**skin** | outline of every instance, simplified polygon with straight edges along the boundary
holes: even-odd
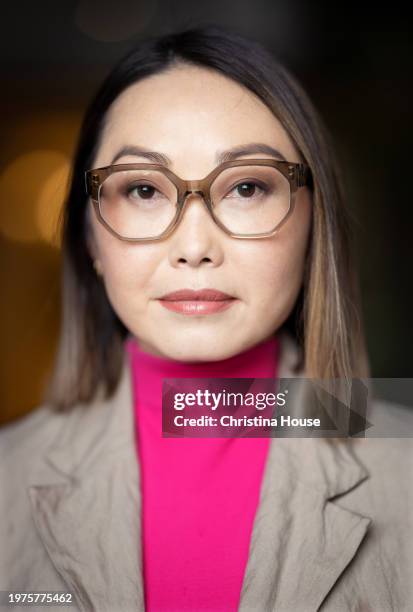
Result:
[[[226,359],[270,337],[283,323],[294,306],[301,285],[311,222],[311,197],[307,187],[298,189],[294,212],[274,237],[250,240],[236,239],[225,234],[210,218],[201,196],[195,195],[188,198],[181,222],[171,236],[161,241],[136,244],[121,241],[109,233],[97,219],[89,202],[91,229],[89,249],[93,258],[98,260],[108,297],[117,315],[148,353],[177,360],[192,362]],[[263,102],[247,89],[221,74],[207,68],[181,64],[162,74],[147,77],[122,92],[108,111],[100,145],[92,167],[108,166],[121,147],[134,143],[165,154],[172,160],[171,170],[184,179],[201,179],[216,167],[215,153],[234,146],[260,141],[276,148],[291,162],[303,161],[295,146],[280,123]],[[200,289],[205,287],[214,288],[236,297],[237,301],[228,309],[219,313],[189,316],[167,310],[156,300],[165,293],[184,288]],[[146,158],[126,155],[115,163],[149,162]],[[242,155],[242,159],[271,158],[267,153]]]

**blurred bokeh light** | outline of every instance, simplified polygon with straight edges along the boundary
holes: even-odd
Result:
[[[26,413],[41,401],[44,385],[52,364],[60,321],[60,252],[59,217],[66,193],[71,157],[82,114],[71,111],[49,112],[39,109],[23,114],[16,104],[15,115],[4,127],[1,150],[2,162],[0,177],[0,238],[2,299],[0,303],[1,329],[3,348],[0,354],[1,374],[0,378],[2,407],[0,424]]]
[[[44,240],[57,247],[59,246],[58,231],[57,227],[59,215],[63,202],[69,166],[69,159],[59,152],[38,150],[23,154],[8,165],[0,176],[0,231],[7,239],[23,242],[35,242],[39,240]]]

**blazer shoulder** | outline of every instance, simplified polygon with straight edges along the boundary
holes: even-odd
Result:
[[[406,438],[411,439],[413,436],[413,408],[396,402],[378,398],[374,398],[371,405],[371,408],[367,416],[370,426],[367,430],[367,437],[390,439]]]
[[[0,463],[4,465],[15,459],[16,455],[33,453],[36,454],[36,451],[44,450],[45,446],[50,441],[53,434],[56,431],[63,425],[67,414],[53,410],[48,404],[41,404],[27,414],[5,425],[0,428]]]
[[[411,476],[413,469],[413,409],[408,406],[381,399],[374,399],[367,417],[369,425],[363,438],[353,439],[354,449],[356,453],[373,478],[373,482],[382,482],[383,486],[395,487],[400,494],[411,494]]]

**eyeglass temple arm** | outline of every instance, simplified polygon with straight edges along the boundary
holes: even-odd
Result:
[[[303,186],[307,185],[312,188],[313,184],[313,180],[312,173],[310,167],[305,164],[297,164],[295,168],[296,172],[295,173],[295,182],[297,188]]]
[[[99,177],[88,170],[86,173],[85,171],[85,185],[86,193],[93,198],[96,200],[99,187]]]

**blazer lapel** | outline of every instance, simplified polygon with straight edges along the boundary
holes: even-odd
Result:
[[[333,499],[349,491],[369,477],[369,472],[357,460],[352,449],[358,442],[354,439],[310,438],[272,438],[261,489],[260,501],[254,522],[250,546],[250,551],[241,593],[239,612],[248,612],[255,610],[310,612],[317,611],[339,577],[355,555],[372,521],[370,517],[346,509],[335,503]],[[284,336],[283,341],[283,357],[279,370],[279,378],[304,377],[304,371],[296,374],[294,369],[297,356],[297,351],[289,336]],[[303,411],[298,406],[291,409],[296,414]]]
[[[81,609],[89,612],[144,611],[144,595],[142,575],[140,518],[141,514],[140,479],[134,435],[131,382],[129,368],[125,365],[120,383],[115,395],[107,402],[100,399],[87,406],[74,409],[70,414],[64,417],[64,425],[46,457],[47,464],[52,468],[49,484],[36,484],[29,487],[33,517],[38,531],[55,567],[79,602]]]
[[[313,612],[317,610],[339,577],[356,553],[371,522],[370,518],[343,508],[333,502],[332,498],[351,489],[367,477],[367,471],[355,461],[348,448],[335,446],[331,440],[311,438],[294,438],[284,439],[272,438],[269,457],[264,476],[260,504],[256,514],[250,547],[250,554],[244,578],[239,610],[245,612],[255,609],[282,611]]]
[[[88,612],[145,611],[141,541],[141,515],[140,474],[134,429],[132,383],[129,361],[125,359],[121,381],[113,397],[108,400],[99,395],[90,405],[78,407],[62,417],[62,427],[44,459],[49,469],[47,478],[28,486],[33,517],[38,531],[55,567],[79,602],[81,609]],[[335,444],[331,440],[310,438],[272,438],[261,490],[261,496],[253,526],[249,557],[244,578],[239,607],[240,612],[248,612],[252,609],[316,611],[356,552],[372,519],[342,508],[333,502],[333,497],[344,493],[364,480],[369,474],[356,460],[348,444]],[[293,369],[298,352],[291,339],[283,333],[279,370],[279,377],[297,376]]]

